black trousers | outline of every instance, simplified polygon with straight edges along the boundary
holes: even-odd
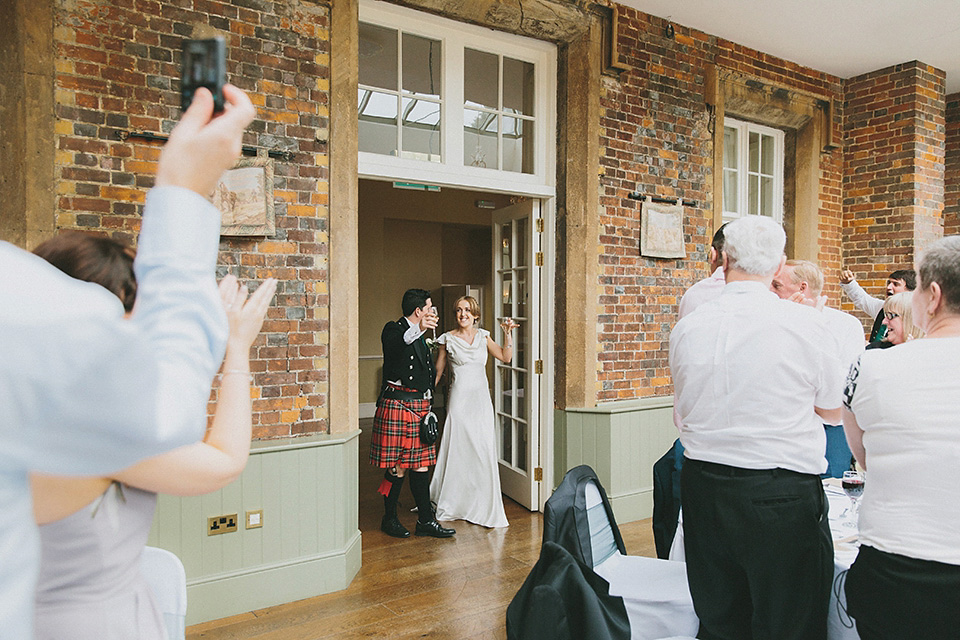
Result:
[[[778,469],[752,470],[686,459],[682,471],[684,538],[688,582],[700,625],[698,638],[709,640],[825,640],[830,591],[833,574],[833,547],[827,517],[828,506],[819,476]]]
[[[881,551],[863,544],[847,576],[846,589],[848,611],[855,620],[860,640],[902,640],[916,638],[927,640],[948,640],[960,637],[960,566],[913,558]]]

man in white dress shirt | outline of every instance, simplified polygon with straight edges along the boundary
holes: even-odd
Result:
[[[698,637],[707,640],[824,639],[833,565],[833,551],[820,475],[826,468],[823,422],[839,423],[841,382],[836,343],[815,309],[781,300],[768,289],[782,263],[785,235],[781,226],[767,217],[748,216],[727,224],[722,262],[727,283],[720,296],[679,321],[670,336],[670,361],[685,453],[682,475],[686,566],[690,590],[701,624]]]
[[[841,380],[845,380],[851,366],[863,351],[865,344],[862,324],[852,315],[827,306],[821,298],[824,282],[823,273],[816,264],[803,260],[788,260],[774,278],[770,289],[780,297],[820,308],[827,328],[837,341],[841,372]],[[824,427],[828,441],[827,450],[828,467],[826,475],[830,477],[841,477],[843,471],[848,469],[852,458],[843,430],[843,424],[832,425],[824,423]]]
[[[135,266],[138,285],[137,307],[131,320],[123,320],[124,309],[118,298],[97,285],[72,279],[45,261],[5,242],[0,244],[0,489],[0,637],[23,639],[32,638],[34,588],[38,561],[38,540],[27,482],[27,472],[107,475],[144,458],[199,440],[204,432],[210,384],[223,356],[228,329],[214,277],[218,250],[220,214],[205,198],[240,154],[242,134],[257,112],[245,94],[228,84],[224,89],[227,106],[224,114],[213,119],[213,96],[201,88],[166,144],[158,165],[155,187],[147,196]]]

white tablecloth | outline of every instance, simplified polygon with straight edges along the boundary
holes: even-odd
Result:
[[[853,621],[846,612],[846,600],[844,590],[846,572],[855,560],[858,550],[856,527],[845,526],[851,521],[850,502],[842,490],[839,479],[829,479],[824,481],[825,494],[829,502],[829,517],[831,533],[834,541],[835,563],[834,579],[831,588],[830,609],[828,615],[828,640],[860,640]],[[671,561],[684,561],[683,532],[683,520],[681,511],[676,535],[670,550],[669,557]]]
[[[658,640],[663,638],[681,636],[695,636],[700,626],[689,591],[684,563],[646,557],[622,555],[618,552],[596,567],[595,572],[610,583],[609,594],[623,598],[631,629],[631,640]]]
[[[834,577],[831,589],[830,608],[828,615],[828,640],[860,640],[853,621],[846,612],[846,600],[844,590],[846,573],[858,554],[857,529],[846,525],[851,522],[850,501],[841,489],[839,479],[829,479],[824,481],[824,490],[829,502],[829,517],[831,533],[834,541],[835,564]]]

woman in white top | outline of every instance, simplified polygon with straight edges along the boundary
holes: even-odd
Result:
[[[277,282],[269,278],[247,299],[247,289],[229,274],[220,282],[220,294],[230,327],[215,415],[202,441],[146,460],[106,477],[75,477],[32,474],[31,479],[35,519],[40,526],[41,560],[36,596],[36,640],[110,640],[163,640],[167,633],[149,587],[140,571],[140,559],[153,518],[157,493],[197,495],[217,490],[233,481],[246,466],[251,438],[250,348],[259,332]],[[77,233],[61,235],[38,246],[35,252],[69,275],[104,286],[120,298],[128,314],[135,311],[136,281],[132,270],[133,252],[111,239]]]
[[[917,638],[956,638],[960,630],[960,235],[940,240],[923,253],[918,263],[918,285],[912,300],[913,321],[927,334],[923,339],[906,341],[894,349],[866,351],[850,371],[845,397],[844,425],[850,447],[867,476],[860,514],[860,552],[845,582],[848,606],[862,640]]]
[[[500,325],[505,334],[504,347],[499,346],[487,331],[476,326],[481,311],[475,297],[465,296],[458,299],[455,305],[458,328],[440,335],[436,379],[438,384],[449,360],[451,373],[451,388],[444,429],[430,490],[431,500],[436,503],[437,520],[463,520],[487,527],[504,527],[508,525],[501,496],[495,432],[495,417],[486,376],[485,366],[488,354],[505,363],[512,359],[512,331],[517,325],[509,318]]]

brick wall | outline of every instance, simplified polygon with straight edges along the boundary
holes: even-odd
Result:
[[[179,2],[175,0],[56,0],[55,44],[56,48],[57,190],[56,228],[79,229],[136,240],[146,190],[151,186],[161,143],[130,138],[121,142],[118,132],[136,129],[153,133],[169,133],[179,114],[180,42],[200,29],[214,29],[228,38],[228,80],[251,94],[259,113],[245,137],[244,145],[292,152],[292,160],[274,160],[274,190],[277,233],[271,238],[222,238],[219,273],[231,272],[252,285],[270,276],[280,279],[276,301],[252,352],[254,379],[254,437],[263,438],[326,431],[328,302],[327,297],[327,136],[329,59],[328,8],[318,4],[253,0]]]
[[[847,81],[844,111],[845,161],[843,182],[844,192],[844,259],[866,289],[879,295],[886,277],[892,270],[912,266],[915,252],[941,235],[941,212],[944,194],[944,73],[919,62],[911,62],[873,72]]]
[[[947,96],[945,100],[946,106],[945,172],[944,189],[944,211],[943,215],[944,229],[944,235],[960,235],[960,92]]]
[[[835,100],[832,126],[835,140],[841,137],[843,80],[835,76],[799,65],[724,39],[718,39],[717,65],[764,80],[818,96],[831,97]],[[830,299],[832,304],[839,304],[840,290],[837,275],[842,266],[842,181],[843,149],[837,148],[829,152],[820,153],[819,211],[817,220],[819,240],[817,262],[826,274],[824,292]]]
[[[604,78],[601,99],[601,169],[598,348],[598,402],[673,393],[667,360],[669,333],[675,323],[679,298],[690,285],[709,274],[706,259],[712,233],[713,160],[712,123],[703,98],[704,70],[709,63],[815,94],[840,97],[843,81],[676,24],[674,39],[663,36],[667,21],[621,6],[619,57],[632,68],[616,78]],[[681,260],[657,260],[639,256],[640,203],[626,197],[633,192],[694,200],[697,206],[686,208],[684,232],[688,258]],[[840,246],[842,158],[840,151],[821,155],[821,199],[820,208],[821,260],[829,271],[839,267]]]

